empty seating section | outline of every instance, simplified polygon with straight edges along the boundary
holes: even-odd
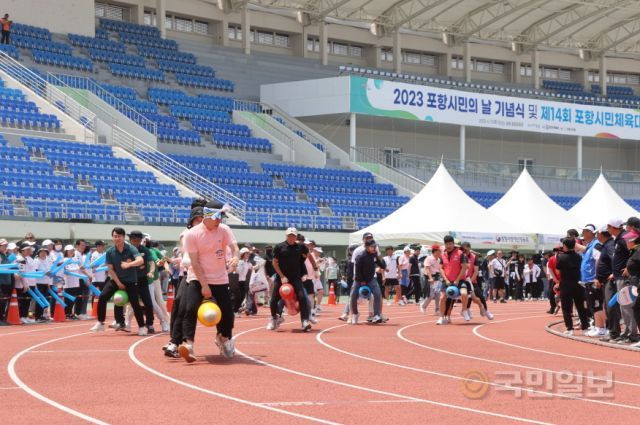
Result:
[[[137,34],[149,37],[159,37],[159,32],[157,28],[153,26],[139,25],[126,22],[122,21],[114,20],[104,18],[100,18],[100,25],[104,30],[108,30],[127,33]]]
[[[188,64],[196,64],[196,59],[194,54],[175,51],[167,50],[161,48],[157,48],[139,45],[137,45],[137,50],[140,55],[147,58],[157,59],[171,61],[180,62]]]
[[[99,27],[95,29],[95,38],[104,39],[106,40],[109,39],[109,34],[107,30],[103,28],[99,28]]]
[[[91,72],[93,69],[93,65],[90,59],[61,54],[48,52],[42,50],[32,49],[31,52],[35,61],[44,64],[69,68],[74,69]]]
[[[206,77],[181,73],[174,73],[179,84],[191,87],[203,88],[226,91],[234,91],[234,83],[228,80],[210,77]]]
[[[126,49],[124,44],[122,43],[107,39],[97,38],[73,34],[68,34],[68,38],[72,45],[79,47],[91,48],[95,49],[111,51],[119,53],[125,54]]]
[[[111,73],[117,76],[140,79],[164,82],[165,78],[164,72],[160,70],[150,69],[144,67],[118,64],[116,63],[109,63],[108,67]]]
[[[14,59],[19,60],[20,56],[19,51],[15,46],[7,44],[0,44],[0,51],[4,52],[6,54]]]
[[[139,100],[128,100],[124,102],[127,103],[131,107],[137,111],[143,114],[155,114],[159,111],[155,103],[149,101]]]
[[[213,121],[223,123],[231,123],[231,118],[228,112],[214,111],[207,109],[177,105],[171,105],[169,109],[171,115],[179,118],[188,119],[197,119]]]
[[[22,36],[36,38],[44,40],[51,40],[51,34],[49,30],[45,28],[37,27],[19,23],[14,23],[11,27],[12,37],[18,36]]]
[[[170,89],[164,89],[152,87],[148,90],[147,94],[150,100],[162,105],[175,105],[206,109],[216,110],[229,112],[233,111],[234,99],[220,96],[205,95],[190,96],[180,90]]]
[[[613,94],[616,95],[630,96],[634,96],[635,94],[632,88],[623,86],[607,85],[607,94],[608,96]],[[601,94],[601,86],[598,84],[591,84],[591,92],[595,94]]]
[[[162,115],[155,113],[144,113],[145,117],[150,120],[156,123],[160,127],[172,128],[177,129],[179,126],[179,121],[177,118],[170,116]]]
[[[243,136],[229,135],[218,133],[213,134],[213,140],[216,146],[222,148],[236,149],[260,152],[271,152],[272,148],[271,142],[267,139],[263,138],[247,137]]]
[[[193,129],[205,133],[212,133],[224,135],[232,135],[249,137],[251,133],[250,129],[246,125],[223,123],[212,121],[196,119],[192,119],[191,121]]]
[[[32,102],[27,101],[25,95],[21,90],[8,88],[4,87],[4,81],[0,80],[0,125],[5,127],[24,128],[46,131],[60,131],[61,123],[55,115],[45,114],[40,113],[39,108]]]
[[[158,36],[156,37],[152,37],[140,35],[124,32],[120,32],[119,35],[121,42],[128,44],[133,44],[138,46],[142,46],[162,49],[167,50],[178,50],[178,44],[173,40],[163,39]]]
[[[145,67],[146,65],[144,58],[139,56],[104,50],[97,49],[93,48],[89,48],[88,51],[89,56],[93,61],[108,62],[126,65],[141,67]]]
[[[348,194],[339,194],[327,191],[317,191],[307,190],[306,192],[310,200],[319,204],[328,205],[350,205],[357,206],[380,207],[390,207],[396,209],[400,207],[410,200],[408,197],[396,196],[383,196],[379,195],[374,197],[368,195],[356,194],[352,193]]]
[[[178,63],[171,61],[156,59],[156,62],[160,70],[176,73],[190,74],[192,75],[208,77],[215,77],[215,73],[212,67],[206,66],[190,64]]]
[[[291,177],[295,177],[311,179],[336,180],[334,181],[350,182],[373,183],[375,182],[373,175],[369,172],[337,169],[328,169],[300,166],[295,166],[283,164],[278,164],[262,163],[261,166],[265,172],[272,176]]]
[[[48,52],[66,55],[72,55],[72,49],[69,45],[33,37],[18,35],[12,36],[12,43],[18,47],[30,49],[35,49]]]
[[[159,126],[157,130],[157,136],[160,141],[182,144],[188,144],[201,145],[201,136],[199,132],[194,130],[188,130],[177,128]]]
[[[134,88],[119,86],[110,84],[102,83],[101,86],[109,92],[115,96],[121,99],[126,100],[136,100],[138,95]]]

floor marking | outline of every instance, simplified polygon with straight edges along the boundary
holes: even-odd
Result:
[[[146,340],[154,338],[155,336],[140,340],[130,346],[129,351],[129,356],[132,361],[140,367],[157,376],[172,382],[200,392],[228,400],[263,409],[319,423],[330,425],[339,425],[338,423],[323,419],[288,411],[267,405],[265,405],[214,391],[201,387],[195,385],[164,374],[148,366],[140,361],[135,354],[135,348]],[[256,329],[263,329],[263,327],[255,328]]]
[[[640,365],[616,362],[608,360],[603,360],[586,357],[572,355],[554,352],[532,348],[509,343],[487,337],[479,333],[479,329],[487,324],[482,324],[474,327],[473,332],[476,336],[482,339],[499,344],[524,350],[537,352],[557,356],[589,361],[611,365],[611,364],[619,366],[635,368],[640,368]],[[526,318],[511,318],[513,319],[502,320],[493,323],[500,323],[515,320],[521,320]]]
[[[91,423],[99,425],[108,425],[108,423],[70,408],[55,401],[37,392],[24,383],[18,376],[15,370],[16,361],[25,354],[32,350],[47,344],[83,335],[89,334],[92,332],[82,332],[84,333],[75,334],[48,340],[27,348],[14,355],[10,360],[7,367],[8,374],[15,384],[30,395],[58,409]]]
[[[110,352],[127,352],[127,349],[89,349],[87,350],[31,350],[30,353],[89,353]]]
[[[515,363],[511,363],[503,361],[498,361],[486,358],[463,354],[441,349],[423,344],[410,339],[404,336],[403,332],[407,329],[420,325],[430,323],[426,321],[406,326],[398,330],[396,334],[400,339],[408,343],[419,347],[438,352],[464,358],[496,364],[503,366],[509,366],[539,371],[548,372],[558,375],[564,375],[579,376],[568,371],[560,371],[542,368]],[[593,376],[594,377],[589,377],[589,380],[609,382],[631,386],[640,387],[640,384],[631,382],[615,380],[609,380]],[[546,317],[544,316],[530,316],[533,317]]]

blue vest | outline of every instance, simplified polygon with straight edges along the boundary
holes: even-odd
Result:
[[[588,244],[584,253],[582,257],[581,270],[581,280],[584,282],[593,282],[596,278],[596,274],[595,270],[596,262],[593,256],[593,251],[598,240],[594,239]]]

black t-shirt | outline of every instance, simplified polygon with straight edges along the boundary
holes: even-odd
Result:
[[[143,259],[143,265],[136,269],[138,282],[145,282],[148,280],[147,275],[150,271],[149,269],[148,262],[152,261],[152,255],[150,250],[144,245],[141,245],[137,248]]]
[[[574,283],[578,283],[581,278],[581,269],[582,257],[574,251],[558,253],[557,257],[556,268],[560,273],[560,277],[561,285]]]
[[[626,267],[628,271],[630,276],[636,281],[640,278],[640,249],[634,248],[631,252],[631,254],[627,262],[627,266]]]
[[[306,274],[306,269],[304,266],[304,260],[309,252],[308,248],[305,245],[296,243],[289,245],[286,241],[275,246],[274,251],[274,259],[277,259],[278,263],[280,269],[287,279],[291,281],[300,280],[303,274]]]
[[[420,267],[418,259],[416,255],[412,255],[409,259],[410,267],[410,275],[420,275]]]
[[[613,257],[612,262],[612,272],[615,279],[622,279],[622,272],[626,266],[628,260],[630,255],[629,251],[627,247],[626,242],[623,237],[628,232],[621,231],[619,235],[615,238],[614,242],[615,244]]]

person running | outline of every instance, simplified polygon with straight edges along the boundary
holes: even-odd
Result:
[[[234,267],[239,263],[239,249],[234,235],[230,227],[222,222],[230,206],[211,201],[203,209],[203,222],[188,231],[183,238],[183,248],[189,255],[191,264],[188,270],[186,286],[182,301],[185,313],[177,319],[174,325],[182,327],[183,342],[178,348],[179,355],[189,363],[196,361],[193,345],[195,338],[198,310],[203,300],[214,299],[221,311],[221,319],[216,326],[217,331],[215,342],[219,349],[222,356],[226,358],[232,358],[235,353],[235,346],[232,336],[235,318],[230,293],[227,266]],[[227,247],[231,252],[231,259],[227,263]]]
[[[139,252],[143,259],[143,264],[137,268],[137,281],[136,286],[138,290],[139,298],[143,301],[147,330],[148,334],[155,334],[154,323],[154,303],[152,302],[150,289],[149,285],[155,269],[155,262],[150,250],[142,243],[144,235],[141,231],[133,230],[128,234],[130,242]],[[130,307],[127,307],[125,318],[126,331],[130,331],[130,322],[132,318],[133,312]],[[162,318],[162,313],[158,310],[158,316]]]
[[[379,258],[377,247],[375,240],[368,240],[365,244],[365,251],[358,256],[355,261],[355,267],[354,288],[352,288],[350,299],[350,305],[351,317],[349,323],[354,325],[358,323],[359,314],[358,311],[358,301],[360,288],[366,286],[368,287],[373,298],[373,317],[367,322],[375,324],[382,323],[381,310],[382,299],[379,284],[376,277],[376,266],[382,269],[386,268],[385,262]]]
[[[403,306],[407,305],[408,301],[407,297],[409,293],[410,289],[411,281],[409,275],[410,269],[411,263],[410,265],[411,249],[408,245],[403,249],[403,254],[400,256],[398,261],[400,273],[400,282],[401,298],[397,305]]]
[[[105,263],[108,267],[109,280],[102,291],[98,301],[98,321],[90,330],[94,332],[100,332],[105,330],[104,323],[106,316],[106,305],[118,289],[126,291],[139,328],[138,336],[146,336],[148,331],[145,326],[143,310],[139,303],[138,292],[136,288],[137,278],[137,268],[144,265],[143,257],[135,247],[125,242],[125,229],[116,226],[111,233],[114,245],[107,250]],[[125,323],[123,311],[118,309],[115,317],[117,324],[116,331],[125,330]]]
[[[419,261],[419,257],[421,250],[421,246],[419,245],[414,248],[412,254],[409,258],[409,268],[410,290],[408,297],[414,296],[416,304],[419,305],[420,301],[420,297],[422,292],[421,279],[421,273]]]
[[[270,302],[271,318],[267,326],[267,330],[276,330],[283,321],[278,305],[281,299],[279,290],[282,285],[288,283],[292,285],[299,304],[301,323],[301,329],[305,332],[311,330],[310,313],[310,307],[307,294],[303,285],[302,278],[307,272],[304,262],[310,257],[308,248],[303,244],[297,242],[298,231],[293,226],[285,230],[286,240],[275,246],[274,251],[273,266],[276,272],[276,276]],[[315,261],[311,258],[312,263],[315,268]]]
[[[440,245],[435,244],[431,246],[431,254],[424,260],[424,273],[427,279],[426,285],[429,285],[429,295],[424,299],[420,305],[420,312],[425,313],[427,308],[431,301],[433,300],[436,308],[434,314],[438,316],[442,285],[442,261],[441,259],[442,253]]]
[[[482,283],[479,276],[481,261],[471,249],[471,246],[469,242],[463,242],[461,245],[463,252],[468,258],[468,267],[465,278],[471,287],[469,290],[469,298],[467,302],[467,311],[470,318],[471,318],[471,312],[470,307],[472,302],[478,305],[481,316],[487,317],[489,320],[493,320],[494,316],[488,309],[486,301],[482,291]]]
[[[462,314],[466,322],[470,319],[467,307],[467,301],[468,295],[471,289],[469,283],[464,280],[468,267],[468,258],[461,249],[455,246],[453,237],[449,235],[444,237],[445,251],[442,256],[443,266],[443,278],[446,286],[452,285],[457,286],[461,296],[462,306]],[[443,325],[451,322],[450,316],[454,301],[445,296],[441,300],[440,306],[441,316],[436,323],[439,325]]]
[[[151,253],[151,257],[155,264],[155,267],[149,285],[149,290],[154,311],[160,322],[162,332],[169,332],[170,328],[170,320],[165,301],[163,297],[163,289],[161,281],[161,273],[167,269],[165,256],[159,248],[160,246],[158,242],[154,241],[149,238],[145,238],[145,244]]]
[[[564,321],[566,328],[564,334],[570,336],[574,334],[572,317],[574,302],[578,313],[581,324],[581,329],[584,331],[589,328],[589,322],[585,305],[584,289],[579,285],[580,277],[580,270],[582,259],[580,255],[575,252],[576,239],[572,238],[564,238],[562,243],[563,245],[563,252],[559,253],[556,264],[556,268],[560,273],[560,283],[559,288]]]

